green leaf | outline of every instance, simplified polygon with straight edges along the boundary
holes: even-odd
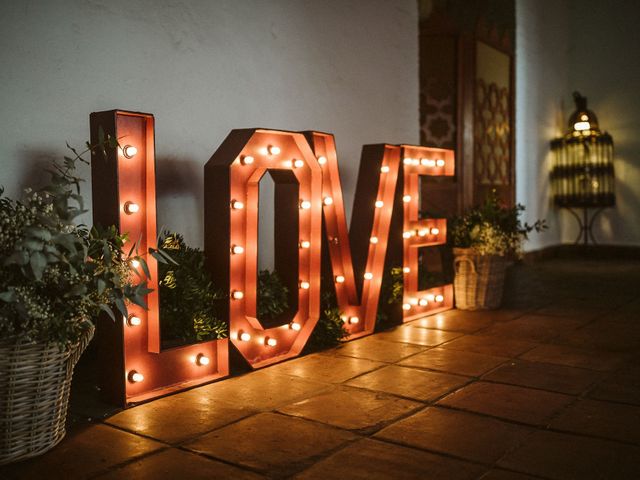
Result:
[[[101,310],[108,314],[111,319],[115,322],[116,320],[115,315],[113,311],[108,305],[104,304],[100,304],[99,306],[100,310]]]
[[[16,294],[13,290],[9,290],[4,292],[0,292],[0,300],[1,300],[8,303],[14,302],[16,298]]]
[[[31,270],[36,280],[41,280],[45,269],[47,265],[47,261],[45,255],[40,252],[32,252],[29,263],[30,263]]]

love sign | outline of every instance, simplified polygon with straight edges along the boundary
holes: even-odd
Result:
[[[351,340],[374,332],[384,270],[390,256],[399,258],[404,270],[403,317],[405,321],[453,307],[451,284],[421,291],[418,285],[418,248],[446,243],[446,219],[420,218],[420,175],[453,176],[455,162],[454,151],[416,146],[382,144],[365,146],[360,164],[350,232],[347,226],[334,137],[322,132],[294,132],[259,129],[233,130],[205,165],[204,243],[208,269],[216,285],[226,287],[228,294],[225,311],[229,324],[229,339],[203,342],[169,349],[161,349],[156,262],[149,257],[150,286],[154,291],[147,296],[148,310],[135,310],[119,324],[100,319],[98,342],[104,367],[102,388],[113,403],[128,405],[229,375],[229,345],[253,368],[259,368],[300,355],[319,318],[322,257],[322,246],[328,249],[332,281],[339,309]],[[144,251],[156,247],[156,225],[154,118],[148,114],[116,110],[91,114],[92,143],[97,143],[100,129],[119,140],[120,147],[107,152],[107,157],[92,159],[92,178],[94,223],[116,226]],[[287,325],[264,326],[257,317],[258,202],[260,179],[268,173],[275,182],[275,235],[280,243],[275,252],[275,267],[287,285],[295,285],[295,312]]]

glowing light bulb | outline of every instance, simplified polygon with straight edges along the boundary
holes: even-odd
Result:
[[[270,145],[267,148],[267,153],[270,155],[277,155],[281,153],[281,149],[279,147]]]
[[[247,342],[251,339],[251,335],[247,332],[241,331],[238,332],[238,337],[241,341],[246,342]]]
[[[131,158],[135,156],[138,152],[138,150],[135,146],[129,145],[125,145],[123,148],[123,155],[127,158]]]
[[[141,325],[141,319],[137,316],[133,315],[129,315],[127,319],[127,324],[132,327]]]
[[[588,119],[588,115],[584,114],[582,114],[580,118],[583,121],[587,121]]]
[[[293,164],[291,160],[286,160],[282,162],[282,163],[285,168],[292,168],[293,166]]]
[[[429,159],[425,158],[422,158],[420,161],[421,165],[426,166],[428,166],[429,162]]]
[[[299,243],[299,247],[303,249],[307,249],[310,248],[310,242],[306,240],[304,240]]]
[[[252,156],[247,155],[245,156],[241,156],[240,161],[242,165],[249,165],[254,163],[254,157]]]
[[[236,290],[232,291],[232,298],[236,300],[240,300],[244,298],[244,293],[241,291]]]
[[[384,202],[380,200],[377,200],[374,205],[375,205],[376,208],[382,208],[384,206]]]
[[[321,156],[317,158],[319,165],[324,165],[327,161],[326,157],[322,156]]]
[[[323,204],[326,206],[332,205],[333,204],[333,200],[332,197],[328,196],[323,199]]]
[[[265,337],[264,342],[265,345],[268,346],[273,347],[277,345],[277,341],[275,338],[271,337]]]
[[[417,298],[410,298],[407,302],[413,306],[418,305],[419,302]]]
[[[335,282],[338,283],[343,283],[345,281],[345,277],[342,275],[339,275],[335,276]]]
[[[445,165],[445,160],[441,159],[437,159],[439,160],[436,160],[436,166],[439,167],[444,167]]]
[[[439,232],[439,228],[435,227],[433,228],[431,228],[430,231],[431,235],[438,235],[440,231]]]
[[[403,237],[404,239],[408,239],[412,237],[414,233],[413,231],[407,231],[403,232]]]
[[[403,202],[405,203],[409,203],[411,200],[411,196],[409,195],[404,195],[402,198]]]
[[[407,157],[406,156],[403,160],[403,164],[406,165],[412,165],[413,161],[411,158]]]
[[[429,302],[433,302],[435,300],[435,296],[432,294],[427,294],[426,297]]]
[[[200,353],[195,357],[195,361],[196,365],[200,366],[204,366],[209,365],[210,361],[209,357],[201,353]]]
[[[358,324],[359,322],[359,318],[357,316],[353,316],[349,318],[348,322],[351,324]]]
[[[231,203],[231,208],[236,210],[240,210],[244,208],[244,203],[240,201],[234,200]]]
[[[370,243],[373,244],[377,244],[379,240],[378,237],[374,236],[370,238]]]
[[[412,165],[416,166],[420,165],[420,160],[418,159],[412,159]]]
[[[231,249],[231,253],[236,254],[240,254],[244,253],[244,249],[242,246],[238,245],[233,245]]]
[[[365,272],[364,274],[364,278],[365,280],[369,280],[373,279],[373,273],[369,272]]]
[[[132,268],[136,269],[139,268],[140,264],[140,261],[135,259],[133,259],[132,261],[131,259],[131,264]]]
[[[131,383],[138,383],[143,381],[145,376],[141,373],[135,370],[131,370],[128,375],[128,378]]]
[[[303,209],[310,209],[311,207],[311,202],[310,202],[306,200],[302,200],[301,202],[300,200],[300,208]]]
[[[410,273],[410,268],[408,267],[403,267],[403,272],[406,273]]]
[[[425,166],[432,167],[436,166],[436,161],[433,159],[428,159]]]
[[[428,300],[425,298],[421,298],[418,303],[421,306],[427,306],[428,304]]]
[[[293,166],[296,168],[302,168],[305,164],[305,162],[303,160],[299,159],[295,159],[293,162]]]
[[[411,309],[411,305],[408,303],[404,303],[402,306],[403,310],[405,310],[406,311]]]
[[[580,122],[576,122],[574,125],[574,129],[577,131],[585,131],[590,129],[590,123],[587,121],[582,121]]]
[[[427,235],[428,233],[428,229],[422,229],[418,230],[418,235],[421,237],[423,237]]]
[[[345,323],[349,322],[348,321],[348,317],[344,315],[340,316],[340,319]]]
[[[299,323],[295,322],[291,322],[289,325],[289,328],[295,331],[299,331],[301,330],[301,326]]]
[[[136,203],[129,201],[127,201],[124,205],[124,210],[126,214],[131,214],[138,213],[140,210],[140,206]]]
[[[306,281],[301,281],[300,284],[299,283],[301,289],[305,289],[306,290],[310,288],[310,283]]]
[[[388,173],[390,171],[390,167],[386,165],[382,166],[381,165],[380,172],[383,173]]]
[[[435,296],[435,301],[439,303],[443,302],[444,300],[444,296],[441,294],[439,294]]]

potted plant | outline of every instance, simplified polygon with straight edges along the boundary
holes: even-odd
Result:
[[[144,306],[143,297],[149,292],[144,278],[132,278],[130,263],[134,258],[146,265],[133,246],[127,253],[123,250],[126,240],[115,228],[90,228],[75,223],[76,217],[85,212],[80,191],[81,179],[76,176],[76,163],[88,162],[81,157],[95,147],[87,146],[87,151],[80,153],[70,147],[73,155],[53,164],[51,170],[51,181],[44,188],[34,191],[27,189],[22,200],[13,200],[0,195],[0,464],[41,454],[54,446],[64,437],[67,407],[74,365],[92,337],[94,330],[93,321],[102,310],[115,319],[118,314],[127,317],[127,301]],[[113,146],[115,140],[107,139],[104,143]]]
[[[454,263],[454,293],[457,308],[465,310],[490,309],[498,308],[501,303],[506,269],[509,261],[522,257],[522,245],[532,230],[539,232],[547,228],[544,220],[538,220],[532,225],[521,222],[520,216],[526,207],[519,204],[513,207],[506,207],[501,205],[494,189],[487,197],[483,205],[473,208],[463,215],[452,219],[449,230],[449,242],[453,245]]]

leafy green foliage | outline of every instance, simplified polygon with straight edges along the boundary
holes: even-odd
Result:
[[[288,290],[283,284],[276,271],[263,270],[259,272],[258,281],[257,313],[259,319],[264,320],[274,319],[283,313],[289,308],[288,299]]]
[[[317,351],[333,347],[339,344],[342,340],[348,336],[348,332],[341,317],[342,313],[337,306],[337,302],[333,290],[321,292],[321,312],[319,320],[309,339],[305,348],[306,352]]]
[[[526,207],[519,204],[512,208],[504,207],[500,203],[494,189],[487,197],[483,205],[473,208],[462,216],[453,218],[449,225],[449,239],[454,247],[467,248],[473,248],[481,254],[512,255],[520,256],[522,243],[528,239],[528,234],[533,231],[540,232],[548,228],[544,220],[538,220],[532,225],[521,222],[520,217]]]
[[[191,343],[206,340],[226,338],[228,334],[227,322],[222,319],[222,303],[227,299],[222,291],[216,288],[205,266],[205,256],[202,250],[190,247],[186,244],[182,235],[164,231],[159,242],[162,251],[173,261],[159,264],[159,285],[161,334],[163,342]]]
[[[143,297],[149,293],[145,278],[132,279],[130,263],[135,258],[146,266],[143,256],[139,255],[135,245],[127,254],[123,250],[127,238],[116,231],[115,227],[104,228],[75,225],[75,218],[86,212],[80,189],[82,179],[76,176],[77,162],[90,163],[82,157],[94,149],[117,148],[117,140],[102,135],[103,141],[97,146],[88,145],[82,153],[67,145],[74,156],[65,156],[62,162],[54,162],[50,168],[51,180],[45,187],[37,191],[26,189],[23,200],[14,200],[3,197],[0,188],[0,337],[56,343],[62,348],[76,341],[102,310],[115,320],[114,306],[121,315],[127,316],[127,303],[132,302],[144,307]]]

